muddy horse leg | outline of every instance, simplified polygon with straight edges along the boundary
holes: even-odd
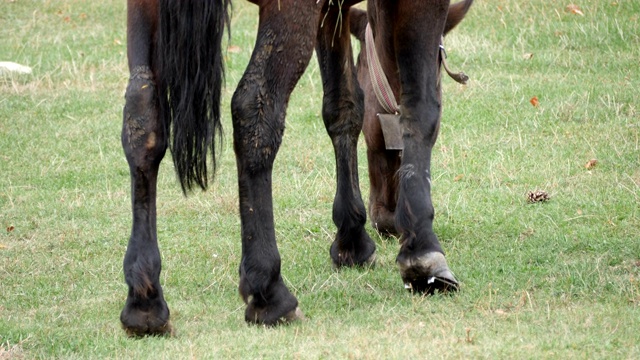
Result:
[[[123,264],[125,279],[128,286],[128,293],[125,305],[120,318],[124,329],[131,335],[160,334],[170,333],[169,310],[165,301],[159,279],[161,268],[161,261],[156,232],[156,188],[158,168],[167,147],[166,134],[158,119],[158,102],[156,85],[151,60],[153,34],[157,26],[157,3],[153,1],[130,1],[128,3],[128,41],[127,45],[130,77],[126,92],[122,133],[122,144],[130,168],[133,224],[132,229]]]
[[[275,238],[272,196],[272,172],[274,159],[281,143],[285,125],[285,113],[291,92],[308,64],[312,54],[319,12],[315,1],[285,0],[261,3],[258,35],[251,60],[232,98],[232,115],[234,131],[234,149],[236,156],[239,186],[242,250],[239,291],[247,305],[245,316],[246,322],[271,325],[292,320],[301,316],[296,298],[285,286],[280,271],[281,260]]]
[[[401,234],[401,247],[397,259],[402,278],[408,288],[414,291],[430,293],[436,291],[456,290],[458,285],[446,262],[443,251],[436,235],[433,230],[434,208],[431,199],[431,178],[430,167],[431,153],[437,137],[441,113],[441,96],[439,84],[439,46],[447,15],[449,0],[430,1],[425,5],[423,1],[414,0],[394,3],[378,1],[385,4],[380,6],[395,6],[391,11],[395,56],[397,60],[402,91],[401,103],[404,147],[401,166],[398,171],[399,191],[396,212],[396,228]]]
[[[330,249],[330,255],[335,266],[350,266],[367,264],[374,260],[375,244],[365,231],[366,213],[359,187],[357,159],[357,147],[358,137],[362,127],[363,103],[363,95],[357,81],[349,33],[348,9],[344,3],[341,8],[336,4],[331,4],[324,12],[323,23],[319,30],[316,50],[323,82],[324,95],[323,104],[323,118],[326,129],[333,143],[336,161],[337,188],[333,206],[333,220],[337,228],[336,237]]]

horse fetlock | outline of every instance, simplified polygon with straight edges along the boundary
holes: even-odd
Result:
[[[143,307],[148,300],[152,300],[162,295],[162,289],[159,283],[159,270],[153,270],[159,268],[159,264],[153,267],[148,264],[138,262],[130,266],[125,265],[125,279],[131,291],[129,295],[132,299],[136,300],[136,303]]]
[[[163,296],[162,288],[159,282],[159,272],[160,264],[153,261],[152,259],[147,261],[138,261],[127,266],[129,257],[125,257],[125,280],[129,287],[128,296],[120,317],[123,327],[129,335],[133,336],[154,335],[166,335],[171,333],[172,329],[169,323],[169,309]]]

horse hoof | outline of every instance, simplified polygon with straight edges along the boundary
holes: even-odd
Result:
[[[129,337],[136,338],[148,336],[169,337],[173,337],[175,334],[174,330],[170,322],[165,323],[165,324],[158,327],[140,326],[127,326],[124,324],[122,324],[124,330]]]
[[[270,326],[286,325],[297,321],[301,321],[306,318],[300,308],[297,306],[292,310],[280,316],[275,316],[267,309],[257,309],[250,304],[245,314],[245,320],[250,324]]]
[[[338,253],[338,261],[332,261],[332,265],[333,269],[337,270],[343,267],[361,267],[366,268],[374,266],[376,261],[376,253],[374,252],[367,258],[364,261],[356,263],[357,262],[346,260],[349,259],[347,254]]]
[[[262,296],[246,294],[250,287],[245,278],[241,278],[240,287],[240,293],[247,306],[245,312],[245,321],[250,324],[254,324],[272,326],[289,323],[304,317],[298,306],[298,302],[294,295],[286,288],[281,278],[277,281],[269,286],[262,292]]]
[[[375,253],[376,249],[375,242],[363,231],[357,241],[341,248],[339,239],[336,239],[332,244],[330,250],[330,256],[332,260],[334,268],[347,267],[355,267],[359,266],[366,267],[374,264],[376,257]]]
[[[280,318],[278,323],[281,324],[287,324],[292,323],[298,321],[304,321],[305,319],[304,313],[303,313],[299,307],[296,307],[295,309],[286,314],[281,318]]]
[[[159,319],[152,319],[147,312],[147,314],[140,314],[131,320],[131,318],[127,319],[121,317],[121,323],[124,330],[129,337],[141,337],[150,336],[171,337],[175,335],[174,330],[169,320],[164,321]]]
[[[450,270],[443,254],[438,252],[431,252],[416,258],[397,259],[397,262],[400,270],[401,276],[407,290],[414,292],[428,294],[433,294],[437,292],[447,293],[459,290],[459,284]]]
[[[174,331],[169,320],[170,316],[169,310],[164,301],[154,303],[155,307],[149,307],[145,310],[142,310],[138,307],[132,306],[132,302],[128,301],[120,316],[122,326],[128,336],[133,337],[156,336],[174,336]]]

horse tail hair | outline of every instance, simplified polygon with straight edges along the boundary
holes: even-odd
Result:
[[[165,128],[167,134],[172,134],[170,145],[175,167],[182,189],[185,194],[196,185],[206,191],[208,184],[207,156],[210,149],[212,160],[212,175],[216,170],[215,141],[216,135],[220,141],[223,133],[220,118],[220,103],[222,83],[224,78],[224,67],[221,47],[224,28],[229,28],[229,8],[230,0],[160,0],[156,54],[160,120]]]

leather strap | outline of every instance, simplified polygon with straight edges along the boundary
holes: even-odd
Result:
[[[390,86],[387,78],[381,66],[375,47],[374,39],[370,25],[367,24],[365,35],[365,40],[367,55],[368,66],[373,89],[378,101],[387,113],[391,114],[395,114],[399,113],[399,107],[396,99]]]

